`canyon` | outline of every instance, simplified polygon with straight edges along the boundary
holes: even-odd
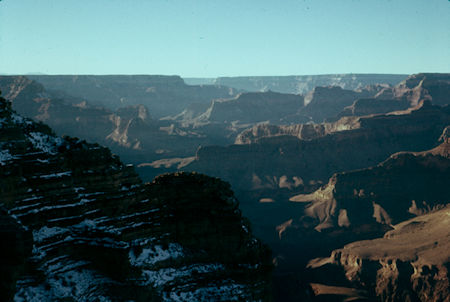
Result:
[[[229,185],[221,180],[198,174],[182,173],[158,177],[151,184],[143,184],[131,165],[124,164],[106,148],[74,138],[55,136],[48,126],[22,117],[13,111],[10,104],[2,98],[0,102],[1,141],[0,162],[0,194],[2,202],[1,218],[3,241],[12,238],[13,250],[4,252],[1,280],[3,298],[18,301],[33,301],[71,299],[81,300],[85,299],[150,301],[199,300],[270,300],[269,280],[272,267],[269,249],[252,235],[248,220],[242,217],[238,204]]]
[[[0,89],[11,105],[3,100],[1,165],[3,202],[0,218],[7,239],[14,231],[19,239],[13,242],[15,253],[5,255],[8,264],[0,274],[6,293],[18,301],[29,301],[33,296],[62,298],[101,295],[108,299],[116,295],[139,301],[206,299],[222,300],[331,301],[405,301],[444,301],[448,295],[448,252],[447,223],[450,181],[449,142],[450,108],[450,75],[421,73],[413,75],[347,75],[198,79],[158,76],[0,76]],[[88,285],[70,281],[85,275]],[[83,252],[75,256],[73,248]],[[103,259],[104,252],[112,257]],[[110,260],[117,264],[113,270]]]

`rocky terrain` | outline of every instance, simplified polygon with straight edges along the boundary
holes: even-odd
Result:
[[[214,145],[225,145],[233,143],[240,132],[248,128],[262,123],[281,124],[291,124],[334,117],[356,98],[364,96],[374,96],[382,86],[386,88],[392,77],[375,76],[376,81],[384,84],[354,91],[331,87],[316,88],[308,97],[306,108],[303,96],[270,92],[237,94],[239,90],[216,85],[186,85],[180,77],[154,76],[54,76],[36,75],[27,77],[15,76],[0,76],[0,88],[6,97],[12,101],[14,109],[25,116],[47,123],[60,135],[70,135],[105,145],[121,155],[124,160],[136,164],[146,164],[156,160],[193,156],[199,146]],[[334,81],[325,80],[327,84],[339,83],[336,76]]]
[[[416,74],[394,86],[383,83],[353,86],[359,80],[344,78],[346,85],[316,87],[304,96],[263,90],[215,97],[206,93],[196,102],[191,98],[191,91],[206,92],[198,87],[186,93],[186,101],[166,116],[155,116],[148,106],[125,101],[129,106],[110,109],[93,105],[89,98],[114,92],[106,83],[126,84],[134,77],[81,77],[77,91],[86,85],[87,96],[71,95],[61,90],[52,90],[24,77],[0,77],[0,87],[19,112],[55,127],[57,134],[68,134],[109,146],[128,162],[136,163],[138,173],[151,184],[143,185],[132,168],[123,164],[105,148],[76,139],[58,138],[44,125],[22,118],[5,105],[5,139],[1,147],[0,172],[7,176],[0,192],[5,200],[0,218],[7,240],[12,242],[14,253],[5,253],[5,265],[0,272],[6,298],[30,300],[33,294],[65,299],[70,288],[72,295],[102,295],[109,299],[117,293],[132,300],[167,300],[218,299],[217,292],[224,289],[223,300],[269,299],[270,254],[265,246],[252,238],[251,231],[272,247],[275,266],[274,295],[278,301],[310,300],[317,301],[404,301],[441,301],[448,293],[447,233],[436,230],[444,229],[450,174],[449,141],[450,107],[448,74]],[[217,179],[194,174],[191,170],[227,180],[241,202],[239,207],[252,223],[252,231],[241,216],[230,187]],[[159,97],[178,102],[168,96],[168,91],[184,85],[167,83],[161,78],[169,90],[159,89]],[[420,233],[417,241],[411,240],[411,250],[395,250],[416,232]],[[141,77],[132,88],[138,91],[156,78]],[[77,288],[73,282],[81,271],[90,283]],[[58,82],[56,77],[47,77],[63,88],[73,76]],[[105,251],[113,257],[115,266],[100,257]],[[61,260],[69,269],[68,273],[53,263]],[[167,171],[188,171],[154,178]],[[444,224],[433,223],[438,216]],[[15,242],[10,232],[19,234]],[[75,249],[82,251],[79,255],[70,251]],[[64,188],[63,195],[56,188]]]
[[[235,144],[250,144],[265,140],[266,138],[275,137],[290,136],[295,137],[301,140],[312,140],[336,132],[361,128],[360,119],[356,117],[349,117],[347,118],[341,118],[338,122],[314,124],[314,123],[287,125],[259,124],[243,131],[236,137]]]
[[[268,122],[278,124],[282,123],[284,119],[300,110],[304,105],[304,101],[303,96],[291,94],[283,94],[270,91],[262,92],[242,93],[231,99],[222,99],[214,100],[206,111],[198,116],[194,120],[194,124],[215,123],[230,123],[251,124],[261,122]]]
[[[450,74],[446,73],[418,73],[410,76],[396,86],[383,89],[374,97],[378,99],[393,99],[406,100],[413,106],[419,103],[419,101],[426,99],[433,100],[434,104],[442,106],[449,103],[448,97],[450,92]]]
[[[402,152],[394,154],[377,166],[359,170],[339,173],[332,176],[327,184],[311,194],[302,194],[289,198],[293,202],[306,203],[304,215],[279,229],[280,238],[289,242],[299,242],[306,239],[306,234],[316,240],[322,237],[327,238],[327,245],[321,245],[314,253],[319,254],[332,247],[336,248],[340,245],[362,238],[374,238],[382,235],[394,225],[418,215],[424,214],[441,208],[450,202],[448,191],[450,184],[450,141],[448,135],[449,127],[446,127],[440,139],[440,145],[428,151],[418,152]]]
[[[399,111],[408,109],[411,105],[409,101],[405,100],[385,99],[365,98],[355,100],[353,104],[343,109],[336,117],[339,118],[345,116],[364,116],[374,114],[382,114],[391,112],[395,111]]]
[[[393,226],[391,231],[387,232],[382,238],[371,240],[353,242],[340,249],[333,251],[329,258],[321,258],[312,260],[309,264],[310,272],[327,285],[315,283],[317,298],[325,295],[335,297],[344,296],[366,300],[370,298],[385,301],[449,301],[450,297],[449,270],[450,252],[450,206],[443,209],[407,220]],[[343,295],[341,290],[346,287],[353,288],[353,294]],[[324,287],[330,290],[324,291]]]
[[[15,110],[19,113],[34,120],[44,122],[50,125],[58,135],[68,135],[82,138],[91,142],[97,142],[110,148],[115,152],[120,154],[124,160],[130,163],[146,162],[168,157],[183,156],[192,156],[200,145],[232,143],[233,139],[221,136],[207,135],[197,130],[183,130],[172,122],[154,119],[146,106],[142,105],[132,105],[120,108],[114,111],[101,107],[94,106],[85,100],[61,93],[50,92],[37,82],[21,76],[0,76],[0,89],[3,93],[12,103]]]
[[[270,126],[261,126],[255,132],[271,134],[268,136],[252,137],[253,131],[245,132],[239,136],[239,142],[256,141],[249,144],[232,145],[227,147],[211,146],[202,147],[197,151],[196,160],[185,168],[200,171],[226,179],[232,183],[235,189],[254,189],[261,186],[269,188],[279,188],[281,177],[285,176],[290,182],[294,183],[294,176],[303,181],[297,183],[302,186],[311,182],[326,181],[335,172],[362,168],[377,164],[393,153],[405,150],[420,151],[434,147],[443,130],[450,121],[449,107],[432,106],[429,102],[425,102],[410,110],[382,115],[355,118],[345,118],[333,124],[324,124],[320,126],[303,126],[291,127],[281,126],[270,132]],[[301,133],[305,130],[311,129],[311,133],[306,135]]]
[[[338,86],[332,86],[322,87],[320,86],[315,88],[305,97],[306,105],[302,110],[300,114],[306,117],[311,121],[318,123],[324,122],[327,119],[337,116],[344,108],[353,104],[356,100],[373,96],[380,90],[382,86],[369,86],[359,91],[349,90],[345,90]]]
[[[385,87],[379,90],[373,98],[363,99],[357,99],[354,103],[343,110],[337,117],[348,116],[359,116],[384,113],[401,110],[416,106],[422,100],[431,100],[433,104],[443,106],[449,104],[450,84],[450,74],[424,73],[411,75],[397,85],[392,87]]]
[[[192,103],[199,103],[209,105],[212,99],[219,98],[228,98],[233,96],[238,92],[234,89],[217,85],[197,85],[191,86],[184,83],[183,79],[178,76],[144,75],[107,75],[103,76],[93,75],[58,75],[54,76],[46,75],[31,75],[27,77],[44,85],[46,89],[52,92],[62,92],[69,95],[87,100],[94,105],[99,105],[114,110],[120,107],[142,104],[148,108],[154,117],[158,118],[176,114],[182,111]]]
[[[220,77],[215,79],[213,83],[247,91],[257,92],[270,90],[282,93],[301,94],[305,95],[318,86],[338,86],[348,90],[354,90],[362,88],[368,85],[383,84],[395,85],[404,80],[408,75],[378,74],[331,74],[329,75],[313,75],[291,76],[271,76],[237,77]],[[207,79],[204,83],[209,83],[212,81]],[[194,83],[202,83],[198,81]]]
[[[184,173],[160,176],[150,184],[144,185],[131,166],[124,164],[106,148],[74,138],[55,136],[49,127],[22,117],[13,111],[10,103],[0,98],[0,193],[3,209],[0,213],[1,235],[2,244],[8,242],[12,249],[2,249],[2,264],[0,274],[3,298],[18,301],[191,301],[270,300],[270,250],[253,237],[247,220],[241,216],[238,203],[229,185],[217,179],[197,174]]]

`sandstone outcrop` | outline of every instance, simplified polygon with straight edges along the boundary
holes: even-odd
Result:
[[[305,258],[326,253],[333,249],[355,240],[370,239],[379,237],[399,223],[417,216],[441,209],[450,203],[448,188],[450,184],[450,146],[447,134],[448,126],[440,139],[440,145],[428,151],[420,152],[402,152],[394,154],[377,166],[354,171],[338,173],[331,177],[327,185],[310,194],[302,194],[292,197],[290,201],[305,204],[304,214],[298,219],[293,219],[290,223],[278,228],[281,242],[287,246],[295,244],[297,253]],[[296,262],[302,257],[290,255]]]
[[[333,251],[329,258],[315,259],[308,264],[312,274],[320,276],[319,280],[332,284],[346,279],[349,285],[359,289],[365,289],[367,296],[376,297],[381,301],[449,301],[450,297],[449,268],[450,254],[450,206],[397,224],[381,238],[372,240],[353,242],[340,249]],[[330,279],[332,270],[335,277]]]
[[[352,105],[344,109],[337,117],[348,116],[360,116],[374,114],[380,114],[394,111],[405,110],[410,107],[415,107],[421,100],[428,100],[437,105],[442,106],[450,104],[450,74],[440,74],[423,73],[412,75],[394,87],[386,87],[382,89],[372,98],[356,100]]]
[[[411,106],[415,106],[422,100],[431,100],[433,104],[442,106],[448,104],[449,104],[450,84],[450,74],[442,73],[421,73],[412,75],[394,87],[386,88],[381,91],[374,97],[378,99],[390,99],[405,100],[409,102]]]
[[[290,136],[295,137],[301,140],[312,140],[335,132],[360,128],[360,120],[355,117],[350,117],[346,118],[342,118],[338,121],[333,123],[322,123],[318,124],[310,123],[304,124],[284,125],[262,124],[256,125],[249,129],[243,131],[236,137],[235,144],[252,144],[269,137],[286,136]]]

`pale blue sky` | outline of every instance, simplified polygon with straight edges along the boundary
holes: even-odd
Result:
[[[391,73],[450,72],[450,0],[258,0],[204,0],[200,1],[180,0],[2,0],[0,4],[0,73],[21,74],[32,72],[52,74],[176,74],[187,77],[204,77],[258,75],[290,75],[336,73]]]

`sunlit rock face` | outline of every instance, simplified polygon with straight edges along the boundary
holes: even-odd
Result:
[[[319,277],[316,281],[325,283],[329,286],[350,286],[365,291],[362,298],[376,298],[381,301],[448,301],[450,293],[449,272],[449,258],[450,242],[448,238],[450,234],[450,209],[448,206],[444,208],[394,225],[392,230],[386,233],[383,238],[354,242],[332,252],[329,258],[315,259],[309,263],[310,273]],[[339,290],[327,293],[339,296]],[[325,293],[317,291],[319,297]]]
[[[7,210],[1,213],[1,224],[11,226],[3,230],[17,229],[18,240],[10,243],[17,251],[5,271],[12,270],[18,273],[3,283],[5,270],[1,270],[2,286],[8,289],[7,299],[12,297],[16,301],[50,301],[68,299],[79,301],[93,300],[112,301],[126,301],[259,300],[270,300],[270,251],[252,236],[249,224],[241,215],[238,204],[228,184],[217,179],[198,174],[184,173],[160,176],[153,183],[144,185],[131,166],[125,165],[106,148],[73,138],[55,136],[49,127],[35,123],[18,115],[4,99],[0,99],[0,194],[2,205]],[[2,239],[9,238],[8,232]]]
[[[448,133],[448,126],[439,139],[440,144],[431,150],[420,152],[402,152],[394,154],[380,164],[376,166],[358,170],[338,173],[332,176],[327,184],[310,194],[301,194],[291,197],[291,202],[304,204],[305,208],[303,214],[287,221],[278,227],[280,241],[285,247],[284,257],[278,261],[284,269],[289,269],[289,265],[296,263],[303,266],[309,259],[329,254],[332,250],[354,241],[381,237],[388,231],[396,229],[396,225],[414,217],[434,212],[446,207],[450,204],[450,198],[447,191],[450,184],[450,165]],[[401,245],[396,251],[401,254],[409,250],[408,245]],[[320,281],[326,283],[327,278],[324,274]],[[390,256],[395,258],[395,250]],[[289,252],[290,248],[298,253]],[[427,232],[433,232],[430,228]]]
[[[217,146],[204,146],[197,151],[196,159],[183,169],[197,171],[222,178],[232,183],[234,190],[249,190],[256,176],[273,189],[279,188],[279,179],[284,176],[290,179],[294,177],[301,178],[304,184],[320,181],[326,183],[334,173],[363,168],[377,164],[396,152],[407,150],[414,151],[423,151],[434,147],[438,144],[437,140],[446,126],[450,123],[450,110],[448,106],[444,107],[434,106],[428,101],[423,101],[418,106],[402,111],[379,115],[359,117],[344,117],[335,122],[316,125],[273,126],[267,125],[256,126],[241,133],[236,140],[237,144],[225,147]]]
[[[450,74],[425,73],[411,75],[398,84],[392,87],[385,87],[379,86],[376,94],[369,98],[360,98],[354,101],[352,105],[348,106],[337,115],[336,118],[344,116],[359,116],[375,114],[381,114],[394,111],[405,110],[411,107],[417,106],[421,101],[426,100],[430,101],[435,105],[444,106],[450,104],[450,98],[448,97],[450,92]]]

